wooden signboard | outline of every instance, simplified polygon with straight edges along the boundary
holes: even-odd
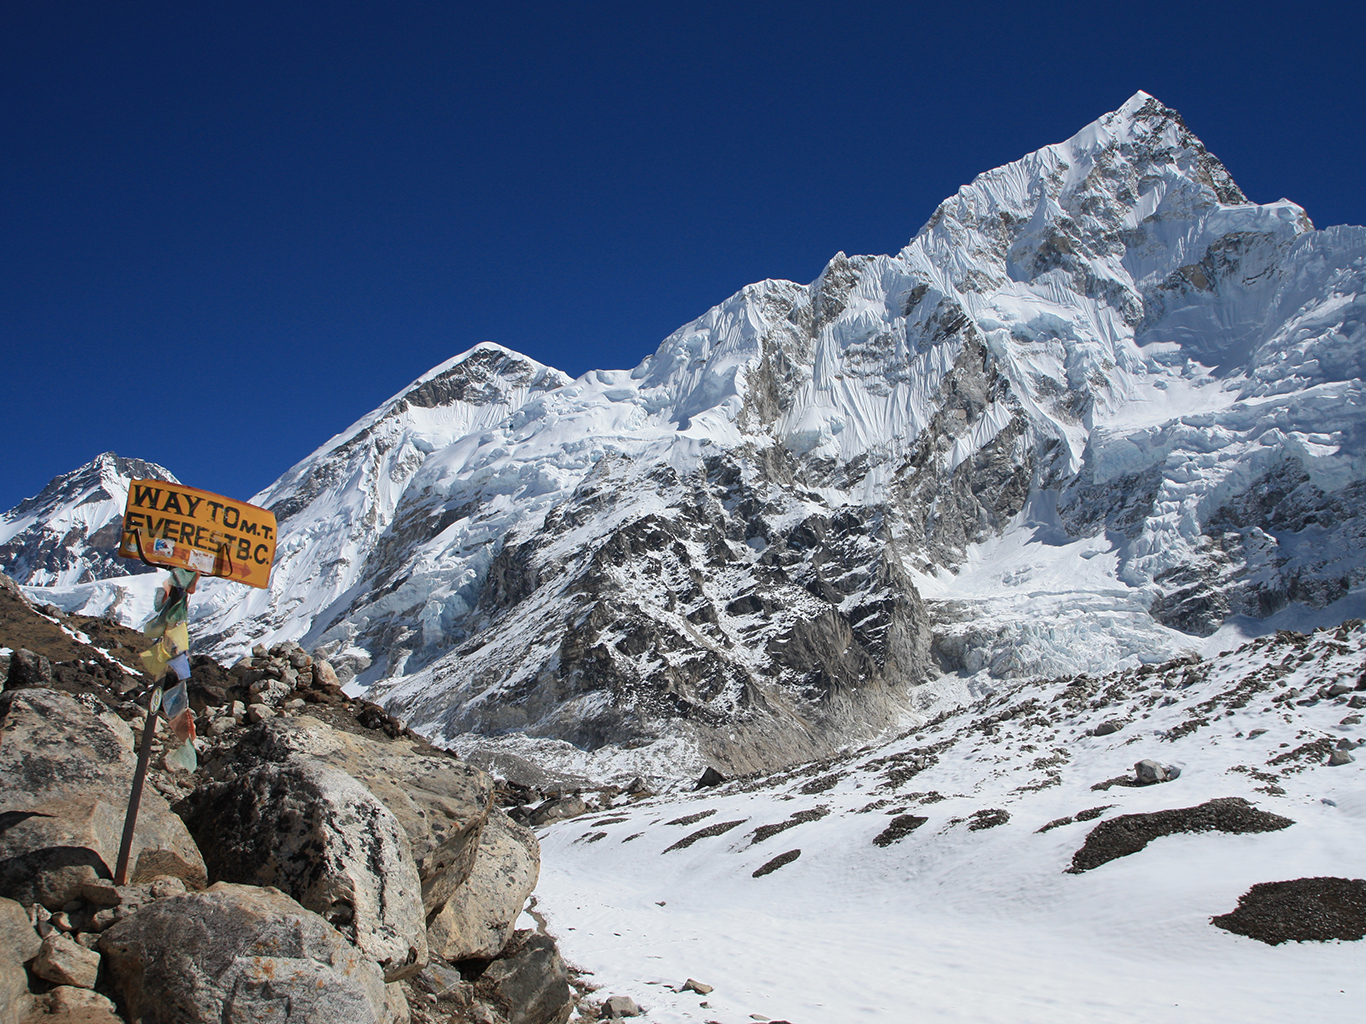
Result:
[[[256,506],[197,489],[158,480],[131,480],[118,555],[141,559],[166,568],[185,568],[205,575],[226,578],[267,590],[276,547],[276,520],[274,514]]]

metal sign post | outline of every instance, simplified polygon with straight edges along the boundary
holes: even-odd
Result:
[[[120,886],[127,883],[127,870],[134,835],[136,819],[151,753],[152,743],[161,702],[162,691],[158,683],[152,691],[141,740],[138,759],[127,809],[118,859],[114,877],[114,884]]]

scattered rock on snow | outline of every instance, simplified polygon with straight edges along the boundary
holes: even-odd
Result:
[[[928,821],[927,817],[908,814],[903,814],[893,818],[886,828],[873,839],[874,846],[885,847],[897,841],[923,825]]]
[[[1180,774],[1180,769],[1173,766],[1165,766],[1151,759],[1142,759],[1134,765],[1136,780],[1140,785],[1149,785],[1175,780]]]
[[[1144,814],[1125,814],[1102,822],[1089,833],[1083,845],[1074,855],[1068,873],[1079,873],[1093,869],[1120,857],[1139,852],[1153,839],[1178,833],[1216,831],[1239,834],[1280,830],[1295,823],[1290,819],[1257,809],[1242,798],[1229,797],[1211,800],[1195,807],[1167,810]]]
[[[752,873],[752,877],[758,878],[768,874],[794,861],[800,857],[801,849],[793,849],[778,855],[759,867]]]
[[[1256,884],[1241,897],[1235,911],[1211,918],[1211,923],[1220,928],[1274,945],[1287,941],[1359,940],[1366,936],[1366,880],[1331,877],[1317,877]]]
[[[616,995],[610,997],[603,1003],[602,1012],[610,1019],[617,1019],[627,1017],[640,1016],[642,1012],[637,1003],[629,996]]]

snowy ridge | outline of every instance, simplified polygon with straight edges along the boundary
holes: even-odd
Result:
[[[8,575],[34,586],[64,586],[89,582],[105,577],[147,573],[145,566],[116,557],[130,480],[135,479],[158,479],[177,482],[174,476],[161,466],[138,459],[127,459],[106,451],[81,468],[52,480],[38,495],[23,502],[0,517],[0,566]]]
[[[660,1024],[747,1019],[752,1013],[775,1019],[903,1021],[910,1001],[919,1020],[1182,1022],[1231,1018],[1251,1022],[1342,1019],[1362,997],[1362,943],[1289,942],[1275,947],[1210,926],[1255,883],[1325,876],[1360,878],[1366,873],[1366,756],[1340,766],[1326,763],[1339,745],[1366,742],[1362,719],[1366,634],[1358,621],[1332,631],[1267,636],[1207,662],[1194,656],[1102,677],[1077,676],[1032,683],[938,715],[892,741],[697,792],[675,791],[635,803],[624,795],[588,814],[541,830],[544,864],[536,906],[569,959],[590,972],[603,993],[630,994]],[[1137,852],[1068,874],[1091,831],[1117,816],[1188,808],[1231,796],[1292,823],[1261,832],[1197,831],[1158,836]],[[1134,764],[1144,758],[1181,770],[1172,782],[1134,787]],[[706,996],[679,990],[688,977],[714,987]]]

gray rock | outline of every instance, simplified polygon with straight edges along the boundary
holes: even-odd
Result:
[[[1117,719],[1112,719],[1103,722],[1099,725],[1095,727],[1092,734],[1098,737],[1112,734],[1123,729],[1126,723]]]
[[[53,668],[50,659],[26,649],[20,649],[10,656],[5,689],[15,689],[29,687],[49,687],[53,680]]]
[[[383,742],[334,729],[307,715],[292,720],[270,722],[242,739],[237,752],[239,765],[224,765],[220,771],[231,774],[262,761],[276,762],[304,756],[338,768],[362,782],[396,817],[406,833],[422,886],[424,910],[430,914],[467,878],[473,866],[482,829],[493,800],[493,781],[486,773],[450,757],[429,753],[407,738]]]
[[[714,990],[713,986],[688,978],[678,991],[691,991],[704,996],[709,994]]]
[[[43,940],[38,956],[34,960],[32,966],[33,973],[39,977],[58,985],[67,985],[85,989],[93,988],[97,980],[101,958],[99,953],[81,946],[66,934],[52,934]]]
[[[53,910],[81,897],[84,886],[112,877],[120,846],[126,807],[90,793],[55,798],[14,813],[14,823],[0,834],[0,892],[25,904],[37,902]],[[130,882],[146,881],[161,875],[175,875],[198,889],[208,882],[204,863],[183,822],[156,793],[144,790],[135,827],[129,873]]]
[[[1352,684],[1340,682],[1332,683],[1328,688],[1328,697],[1335,697],[1352,692],[1356,687]]]
[[[492,961],[480,979],[479,986],[500,1007],[510,1024],[563,1024],[572,1010],[572,996],[567,969],[552,938],[543,934],[532,934],[506,958]]]
[[[575,793],[555,799],[547,800],[532,812],[530,823],[534,826],[539,826],[552,821],[572,818],[587,813],[588,807],[585,801]]]
[[[0,950],[19,964],[27,963],[37,955],[42,943],[41,939],[37,934],[27,912],[21,904],[11,899],[0,898]]]
[[[529,830],[496,810],[491,813],[482,833],[473,870],[468,879],[431,918],[428,927],[428,941],[431,949],[446,960],[452,962],[468,958],[490,958],[498,955],[512,936],[516,921],[539,876],[540,856],[538,841]]]
[[[22,965],[4,950],[0,948],[0,1024],[19,1024],[28,1015],[32,1001],[29,994],[27,974]]]
[[[1356,759],[1344,749],[1334,749],[1330,755],[1327,764],[1331,766],[1340,766],[1353,763]]]
[[[1168,781],[1168,770],[1157,762],[1150,759],[1144,759],[1134,765],[1137,780],[1140,784],[1147,785]]]
[[[26,904],[37,900],[54,910],[78,896],[80,884],[111,877],[117,858],[135,763],[132,732],[121,719],[109,712],[96,713],[63,692],[34,687],[0,694],[0,777],[7,782],[0,794],[0,813],[9,813],[8,827],[0,835],[0,894],[10,895]],[[203,860],[182,823],[150,786],[143,791],[130,863],[134,879],[172,873],[197,886],[205,883]]]
[[[415,977],[414,982],[418,987],[439,999],[445,998],[461,990],[465,984],[459,971],[437,960],[433,960]]]
[[[219,883],[202,892],[173,897],[147,905],[103,933],[100,943],[112,981],[127,1005],[130,1018],[148,1024],[221,1024],[239,1021],[306,1021],[310,1024],[392,1024],[382,971],[321,918],[276,889]]]
[[[616,995],[610,997],[603,1003],[602,1012],[610,1019],[617,1019],[627,1017],[639,1016],[643,1013],[637,1003],[629,996]]]
[[[318,762],[299,759],[261,765],[231,782],[200,786],[187,803],[186,821],[207,856],[208,869],[214,879],[278,887],[336,927],[365,954],[383,967],[386,981],[395,981],[418,972],[427,961],[427,943],[420,883],[406,836],[393,815],[370,791],[345,772]]]
[[[52,1024],[123,1024],[122,1019],[115,1012],[114,1003],[105,996],[91,990],[72,986],[59,986],[34,1000],[45,1010],[45,1016],[41,1020],[45,1022],[50,1020]]]
[[[0,693],[0,778],[6,779],[0,810],[21,810],[49,799],[55,793],[83,792],[94,788],[104,796],[117,791],[126,794],[136,765],[131,729],[113,713],[96,714],[68,695],[46,688],[33,688]]]

